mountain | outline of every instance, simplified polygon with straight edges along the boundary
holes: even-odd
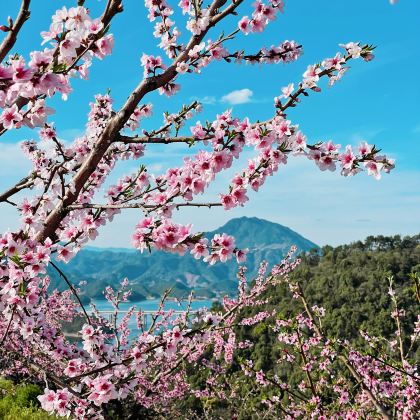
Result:
[[[232,219],[223,226],[214,231],[209,233],[210,237],[215,234],[224,232],[235,237],[237,246],[241,248],[247,247],[251,250],[264,249],[280,250],[284,253],[288,251],[292,245],[296,245],[299,250],[308,250],[319,247],[315,244],[289,228],[276,223],[254,217],[242,217],[240,218]]]
[[[161,296],[164,291],[172,286],[174,296],[187,296],[192,289],[198,297],[215,297],[236,292],[237,283],[236,275],[238,266],[234,259],[224,264],[220,263],[211,266],[188,255],[183,256],[159,251],[142,254],[129,249],[103,249],[87,247],[67,264],[58,264],[72,282],[77,285],[82,280],[87,281],[87,285],[82,287],[84,297],[102,297],[102,292],[107,285],[116,286],[126,276],[130,282],[130,287],[133,291],[132,300]],[[206,236],[211,237],[216,233],[224,232],[235,237],[237,246],[241,248],[250,248],[246,264],[250,278],[256,274],[260,262],[267,260],[270,266],[279,262],[292,245],[296,245],[300,253],[319,247],[287,227],[258,218],[241,217],[231,220],[223,226],[212,232],[208,232]],[[52,278],[52,286],[64,290],[66,285],[55,272],[48,272]]]

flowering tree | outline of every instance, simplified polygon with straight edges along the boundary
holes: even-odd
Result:
[[[280,281],[286,285],[293,299],[299,302],[299,310],[294,315],[287,318],[267,313],[271,320],[270,327],[277,336],[281,355],[277,363],[279,368],[284,364],[292,365],[295,375],[295,386],[282,380],[277,374],[269,375],[255,368],[252,359],[242,359],[241,366],[245,375],[251,378],[264,390],[266,397],[261,401],[275,414],[282,414],[292,418],[343,418],[347,419],[370,418],[415,418],[419,408],[420,379],[417,370],[417,366],[409,361],[413,356],[412,350],[418,343],[420,317],[411,327],[409,339],[405,344],[401,323],[404,312],[398,305],[398,297],[394,289],[392,277],[388,280],[392,311],[389,315],[394,319],[396,328],[395,335],[391,340],[375,336],[363,330],[359,332],[367,344],[357,348],[344,337],[334,337],[329,335],[323,325],[323,319],[326,313],[325,309],[317,305],[310,305],[301,282],[283,276]],[[236,387],[232,382],[227,388],[231,393]]]
[[[197,122],[188,129],[182,127],[202,108],[198,101],[185,105],[175,114],[165,114],[162,125],[150,131],[141,130],[141,120],[151,116],[152,106],[145,97],[154,90],[169,97],[178,93],[182,75],[201,72],[218,61],[267,64],[290,63],[301,57],[302,46],[294,41],[283,41],[277,45],[251,52],[229,50],[229,41],[235,37],[260,32],[283,11],[283,0],[256,1],[250,15],[237,18],[242,1],[215,0],[209,4],[199,1],[181,0],[179,6],[186,21],[186,35],[182,36],[172,17],[174,11],[165,0],[145,1],[163,56],[141,55],[143,77],[120,109],[114,109],[110,94],[98,94],[90,105],[85,134],[68,145],[61,141],[49,116],[55,111],[47,104],[57,94],[65,100],[71,93],[71,79],[76,78],[88,79],[89,67],[112,52],[114,40],[110,30],[112,21],[123,12],[123,0],[108,0],[101,16],[92,16],[81,0],[76,7],[59,9],[53,16],[50,27],[40,35],[45,49],[31,52],[29,60],[18,54],[11,54],[18,35],[30,14],[30,0],[22,0],[17,17],[0,28],[5,34],[0,50],[0,135],[24,126],[37,130],[39,141],[22,141],[22,149],[32,163],[32,169],[26,177],[0,195],[1,204],[14,206],[21,215],[21,228],[0,236],[0,351],[2,373],[34,374],[46,382],[46,392],[40,399],[44,409],[62,416],[70,414],[78,418],[102,418],[101,410],[109,401],[130,399],[145,407],[163,410],[175,399],[193,392],[186,378],[185,363],[206,366],[205,352],[210,348],[228,365],[233,359],[233,351],[247,345],[236,341],[232,326],[241,322],[259,322],[269,315],[262,313],[254,320],[239,320],[242,307],[260,305],[259,296],[278,276],[285,276],[293,267],[289,257],[265,277],[263,268],[253,287],[248,289],[242,276],[237,299],[224,299],[222,313],[212,314],[204,310],[192,318],[189,313],[175,318],[162,307],[150,326],[142,324],[140,315],[133,308],[120,323],[106,321],[97,314],[91,317],[83,306],[75,289],[56,265],[54,259],[67,262],[89,241],[95,239],[98,229],[126,208],[140,208],[144,213],[133,234],[133,246],[141,251],[158,249],[182,254],[188,253],[213,265],[235,257],[239,263],[246,259],[246,250],[238,249],[233,237],[221,233],[208,240],[188,226],[176,224],[171,213],[184,207],[223,206],[226,210],[246,204],[249,189],[256,191],[290,158],[300,157],[312,160],[322,170],[335,170],[338,165],[345,177],[364,171],[377,178],[393,169],[393,161],[380,154],[375,146],[363,143],[355,150],[349,145],[343,150],[331,141],[308,143],[305,135],[286,116],[287,109],[298,105],[304,96],[319,91],[323,78],[332,85],[344,76],[350,60],[373,60],[373,46],[356,42],[341,44],[341,52],[308,67],[300,82],[283,87],[274,101],[273,114],[265,121],[239,120],[228,109],[213,121]],[[98,202],[98,193],[119,160],[139,160],[153,144],[183,143],[198,150],[180,165],[160,174],[151,174],[145,166],[108,187],[106,196]],[[254,156],[243,170],[237,173],[216,202],[197,202],[195,196],[203,194],[219,172],[228,169],[244,150],[254,150]],[[82,330],[83,348],[69,342],[62,333],[59,320],[73,320],[82,312],[87,320]],[[69,284],[69,291],[62,293],[48,291],[47,266],[57,269]],[[107,290],[105,294],[115,307],[128,298],[127,283],[123,281],[122,292]],[[367,399],[377,413],[387,418],[387,408],[374,395],[375,390],[368,387]],[[207,36],[225,19],[232,25],[232,32],[211,41]],[[128,319],[138,316],[139,335],[129,341]],[[355,359],[346,359],[357,380],[361,377]],[[317,342],[330,346],[319,331],[313,329]],[[17,202],[15,196],[26,191],[28,195]],[[312,329],[311,318],[305,323]]]

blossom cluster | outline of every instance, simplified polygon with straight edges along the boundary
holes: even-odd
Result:
[[[251,18],[245,16],[239,21],[238,26],[243,33],[248,34],[251,32],[262,32],[265,28],[269,22],[275,19],[278,12],[283,12],[284,8],[284,4],[283,0],[271,0],[266,4],[259,0],[254,3],[254,10]]]
[[[222,376],[226,366],[232,363],[235,351],[246,348],[249,344],[237,340],[232,328],[238,318],[241,309],[258,305],[258,297],[271,286],[273,279],[270,275],[266,276],[266,266],[260,269],[260,273],[252,288],[241,283],[241,290],[236,299],[230,299],[228,304],[220,313],[212,313],[204,308],[195,313],[187,313],[174,317],[172,312],[164,310],[163,301],[152,326],[137,335],[135,340],[122,346],[121,337],[127,327],[127,318],[118,323],[116,319],[111,324],[99,316],[94,323],[84,325],[81,332],[84,351],[65,355],[61,362],[66,364],[63,379],[70,387],[57,390],[46,388],[44,394],[39,397],[42,407],[47,411],[62,417],[72,412],[77,418],[101,418],[100,411],[109,401],[125,399],[135,391],[137,401],[149,408],[162,407],[169,401],[191,394],[204,396],[209,391],[198,391],[185,382],[184,372],[169,376],[159,376],[159,372],[173,369],[178,366],[180,358],[191,364],[196,364],[214,373],[217,368],[217,377]],[[123,294],[111,292],[105,296],[117,310]],[[214,347],[215,364],[210,363],[203,355],[208,347]],[[277,269],[287,273],[292,269],[291,260],[285,259]],[[254,319],[253,324],[263,321],[269,314],[263,312]],[[80,385],[70,388],[77,378]],[[122,292],[128,285],[125,280],[122,284]],[[79,390],[84,390],[82,399]],[[129,311],[131,317],[135,311]],[[110,339],[114,336],[114,344]],[[112,333],[104,332],[111,329]]]
[[[45,97],[51,97],[59,91],[64,99],[71,93],[70,78],[77,76],[86,79],[88,75],[88,70],[92,63],[93,58],[103,58],[112,52],[113,42],[112,34],[105,35],[103,24],[99,18],[93,19],[86,8],[79,6],[68,9],[64,7],[56,12],[52,18],[52,22],[48,31],[42,32],[43,43],[50,43],[52,47],[31,52],[29,63],[25,61],[24,57],[18,54],[10,56],[6,64],[0,64],[0,106],[3,110],[0,116],[0,123],[4,130],[26,126],[31,127],[42,127],[48,117],[55,111],[46,105]]]
[[[153,35],[160,40],[159,47],[164,50],[169,58],[175,58],[177,53],[182,47],[176,43],[181,33],[174,25],[176,23],[169,18],[175,12],[165,0],[145,0],[145,5],[149,12],[148,19],[152,22],[158,19],[158,21],[155,25]]]
[[[235,247],[235,241],[233,237],[225,234],[216,234],[209,244],[209,240],[201,235],[191,235],[191,225],[184,226],[173,222],[167,219],[160,220],[152,217],[147,217],[140,222],[136,227],[133,237],[133,245],[142,252],[153,247],[159,250],[178,253],[182,255],[188,250],[197,259],[202,258],[211,265],[219,261],[225,262],[235,255],[239,263],[245,261],[246,250],[241,250]]]

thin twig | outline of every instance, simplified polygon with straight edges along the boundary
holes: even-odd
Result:
[[[0,349],[5,341],[10,329],[13,319],[16,310],[16,306],[14,306],[12,312],[11,316],[6,329],[1,340],[0,345]]]
[[[82,310],[83,311],[88,323],[92,326],[91,321],[89,316],[78,294],[76,290],[72,284],[64,273],[54,262],[50,261],[50,263],[57,271],[65,281],[76,298],[77,299]]]
[[[34,183],[34,178],[35,174],[30,174],[30,175],[22,179],[16,184],[12,187],[10,188],[6,191],[0,194],[0,202],[7,202],[10,197],[22,190],[26,188],[30,188]]]

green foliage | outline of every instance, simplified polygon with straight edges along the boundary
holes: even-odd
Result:
[[[411,272],[420,272],[420,235],[403,239],[399,236],[389,237],[368,237],[365,242],[358,242],[333,248],[329,246],[323,247],[320,253],[309,253],[302,256],[302,264],[292,273],[291,278],[299,281],[302,285],[309,304],[323,306],[326,310],[326,316],[323,320],[323,326],[329,337],[339,337],[347,339],[359,347],[366,343],[359,333],[361,329],[373,335],[388,338],[396,331],[395,321],[391,318],[392,304],[388,291],[388,277],[393,276],[399,307],[405,310],[405,315],[402,319],[403,335],[407,345],[409,341],[409,331],[417,317],[418,309]],[[273,368],[276,357],[276,334],[264,333],[262,325],[254,327],[243,327],[238,330],[238,338],[251,340],[254,344],[251,356],[258,363],[257,368],[269,367]],[[265,309],[276,309],[279,317],[287,317],[299,310],[299,303],[294,300],[284,284],[279,284],[275,290],[270,290],[270,302]],[[420,348],[413,348],[412,358],[420,359]],[[246,316],[252,316],[254,311],[248,310]]]
[[[406,348],[409,347],[410,335],[419,310],[417,295],[419,288],[418,275],[413,273],[420,273],[420,235],[412,237],[368,237],[365,242],[359,242],[334,248],[330,246],[323,247],[320,252],[310,252],[301,256],[302,261],[298,268],[290,275],[293,280],[299,280],[310,306],[317,305],[326,308],[326,317],[322,319],[323,328],[328,337],[346,339],[362,351],[370,351],[359,331],[363,330],[373,335],[387,339],[393,336],[397,328],[394,320],[390,316],[393,309],[392,302],[388,292],[389,285],[388,276],[393,277],[399,309],[404,309],[405,314],[402,320],[402,334]],[[282,348],[268,322],[252,326],[236,327],[237,340],[250,340],[254,345],[249,349],[240,351],[243,359],[253,359],[255,370],[261,369],[271,376],[276,375],[283,381],[294,387],[303,379],[301,370],[295,370],[292,364],[278,363]],[[265,410],[260,401],[264,396],[255,388],[255,384],[243,375],[239,365],[234,364],[228,373],[229,377],[228,382],[235,383],[238,397],[238,407],[235,407],[237,418],[250,419],[257,418]],[[278,318],[288,318],[302,311],[301,303],[293,299],[287,286],[283,283],[270,289],[265,297],[269,299],[269,303],[263,307],[244,309],[242,316],[251,317],[261,310],[276,310]],[[203,401],[190,399],[181,403],[181,406],[199,413],[203,410]],[[199,387],[206,379],[204,371],[192,371],[189,376],[193,386]],[[414,345],[409,355],[410,361],[420,360],[420,348]],[[347,375],[345,371],[338,371],[336,376]]]
[[[418,310],[410,273],[420,271],[420,235],[403,239],[399,236],[389,237],[368,237],[364,243],[360,242],[331,249],[323,249],[323,256],[304,256],[301,266],[293,273],[293,277],[301,281],[311,305],[317,304],[325,308],[327,315],[323,321],[324,326],[332,337],[344,337],[360,345],[363,341],[358,330],[365,330],[374,335],[390,337],[396,329],[394,320],[390,317],[392,306],[388,290],[389,286],[388,277],[393,277],[400,308],[404,309],[406,313],[403,319],[403,332],[407,333],[417,316]]]
[[[40,409],[37,397],[42,393],[42,389],[38,386],[34,384],[23,383],[15,384],[10,380],[0,378],[0,419],[5,420],[38,420],[55,419],[55,417],[49,415]]]

